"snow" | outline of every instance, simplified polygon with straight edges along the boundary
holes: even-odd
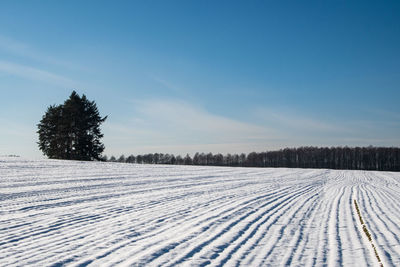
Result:
[[[24,159],[2,157],[0,161],[0,266],[84,266],[88,265],[97,266],[178,266],[237,266],[323,266],[379,266],[371,244],[363,231],[354,204],[356,199],[365,224],[372,236],[372,241],[384,266],[400,266],[400,173],[382,172],[314,169],[201,167],[195,166],[141,165],[132,164],[46,160],[33,161]]]

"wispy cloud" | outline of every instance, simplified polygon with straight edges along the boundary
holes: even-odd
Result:
[[[185,102],[180,100],[161,100],[136,101],[134,102],[137,112],[148,119],[155,126],[163,126],[164,129],[172,129],[192,134],[197,133],[201,135],[206,135],[212,140],[221,140],[243,141],[256,140],[275,137],[273,130],[256,125],[213,114],[202,108]]]
[[[123,153],[128,154],[157,152],[181,154],[198,152],[245,153],[252,151],[262,151],[287,147],[294,147],[311,145],[315,146],[368,145],[399,145],[400,139],[392,135],[382,137],[381,133],[368,131],[369,127],[368,123],[346,122],[334,122],[313,117],[308,117],[299,113],[294,113],[274,111],[263,108],[258,109],[252,114],[254,123],[246,122],[215,114],[203,108],[178,99],[152,99],[150,100],[138,100],[132,101],[132,115],[130,120],[123,124],[114,123],[106,127],[105,142],[109,144],[106,153],[111,154]]]
[[[148,74],[147,76],[154,81],[170,91],[174,92],[175,93],[184,94],[188,91],[187,90],[165,79],[161,78],[156,75],[152,74]]]
[[[4,35],[0,35],[0,50],[4,51],[8,53],[22,58],[44,63],[47,64],[54,65],[62,67],[65,67],[69,69],[82,70],[82,67],[71,63],[67,61],[54,58],[46,54],[35,49],[35,48],[28,44]]]
[[[21,42],[19,42],[11,38],[7,37],[3,35],[0,35],[0,49],[3,50],[13,53],[23,55],[28,55],[33,53],[29,52],[29,46]]]
[[[77,87],[78,83],[62,74],[56,73],[54,69],[63,70],[63,73],[66,73],[66,69],[73,70],[83,70],[80,67],[65,61],[50,56],[46,53],[40,52],[27,43],[19,41],[7,36],[0,35],[0,52],[5,52],[7,59],[0,60],[0,72],[8,75],[12,75],[31,80],[44,82],[65,87]]]
[[[0,59],[0,72],[32,80],[40,81],[57,85],[65,87],[65,86],[70,87],[75,87],[77,83],[70,79],[60,75],[44,70],[29,66],[13,63],[14,62],[2,61]]]
[[[295,112],[288,110],[283,111],[280,109],[273,110],[264,108],[259,108],[254,111],[255,116],[264,124],[287,133],[287,142],[281,145],[286,146],[289,142],[293,143],[297,146],[302,145],[318,145],[322,146],[339,145],[347,145],[351,146],[358,145],[362,146],[373,145],[400,145],[400,138],[398,138],[399,124],[392,120],[386,121],[379,119],[372,119],[368,120],[362,119],[349,119],[343,118],[339,121],[331,120],[327,118],[321,118],[317,113],[312,116],[307,116],[300,112]],[[393,118],[397,114],[391,114]]]
[[[320,119],[316,117],[305,116],[300,113],[279,110],[275,110],[264,108],[256,108],[253,113],[259,120],[266,124],[270,124],[276,127],[282,127],[288,129],[296,130],[298,134],[300,130],[301,131],[310,131],[318,133],[324,132],[335,133],[341,132],[344,133],[349,133],[351,130],[341,124],[330,122],[328,120]]]
[[[151,153],[156,152],[182,154],[199,152],[228,153],[247,153],[253,151],[262,151],[278,149],[286,147],[313,146],[341,146],[346,145],[353,146],[384,145],[382,146],[400,145],[400,138],[391,132],[384,135],[380,132],[374,132],[369,129],[377,128],[366,123],[350,121],[338,122],[320,119],[316,116],[308,117],[299,113],[280,112],[277,110],[257,109],[257,114],[248,114],[255,120],[251,123],[215,114],[201,107],[188,102],[177,99],[148,99],[132,101],[131,119],[121,123],[111,123],[105,129],[105,137],[106,151],[107,155]]]
[[[274,129],[270,129],[256,125],[213,114],[202,108],[180,100],[153,99],[149,100],[133,101],[134,113],[129,123],[120,124],[114,124],[105,129],[112,138],[105,137],[105,141],[109,142],[114,150],[117,146],[120,151],[125,151],[126,154],[138,151],[137,153],[161,151],[163,152],[186,153],[192,153],[196,151],[227,152],[248,152],[254,150],[266,150],[275,144],[282,143],[282,133],[277,133]]]

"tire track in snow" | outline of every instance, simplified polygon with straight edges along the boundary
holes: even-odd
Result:
[[[356,211],[359,217],[359,221],[361,225],[363,230],[369,241],[374,253],[379,265],[383,267],[383,264],[375,246],[374,242],[372,240],[371,235],[366,226],[362,217],[356,200],[354,200],[354,203]]]
[[[386,216],[386,210],[385,205],[380,205],[377,203],[384,203],[383,199],[380,199],[380,194],[372,194],[372,190],[367,190],[372,186],[368,186],[362,192],[362,202],[366,208],[364,209],[362,214],[365,219],[365,223],[367,228],[370,232],[374,241],[375,241],[376,249],[381,258],[384,262],[394,266],[400,264],[400,258],[396,254],[396,247],[400,246],[400,240],[398,236],[399,232],[398,224],[394,224],[390,217]],[[373,188],[372,187],[373,191],[377,191],[377,188]],[[386,244],[386,246],[382,246],[379,244]],[[389,228],[388,224],[392,224]]]

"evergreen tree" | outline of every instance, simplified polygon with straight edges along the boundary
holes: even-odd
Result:
[[[69,98],[65,101],[63,105],[55,105],[48,107],[47,111],[38,125],[39,140],[38,144],[43,153],[50,158],[57,159],[88,160],[100,160],[105,146],[99,141],[103,136],[100,130],[100,125],[105,121],[107,117],[101,118],[95,102],[87,99],[85,95],[79,96],[74,90]]]
[[[123,155],[121,155],[118,160],[118,162],[124,163],[125,162],[126,162],[125,156]]]
[[[187,165],[191,165],[192,164],[192,160],[189,154],[187,154],[184,159],[184,164]]]
[[[128,156],[128,158],[126,160],[127,163],[135,163],[136,157],[133,155],[132,155]]]

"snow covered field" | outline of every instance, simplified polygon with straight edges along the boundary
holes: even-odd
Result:
[[[384,266],[400,266],[400,173],[331,170],[235,168],[151,165],[62,161],[53,160],[31,161],[17,158],[0,158],[0,266],[87,266],[131,265],[166,266],[184,265],[189,266],[237,266],[280,266],[284,265],[303,266],[339,265],[350,266],[379,266],[378,260],[373,249],[373,243]],[[354,203],[356,199],[362,218],[372,238],[372,244],[364,233]]]

